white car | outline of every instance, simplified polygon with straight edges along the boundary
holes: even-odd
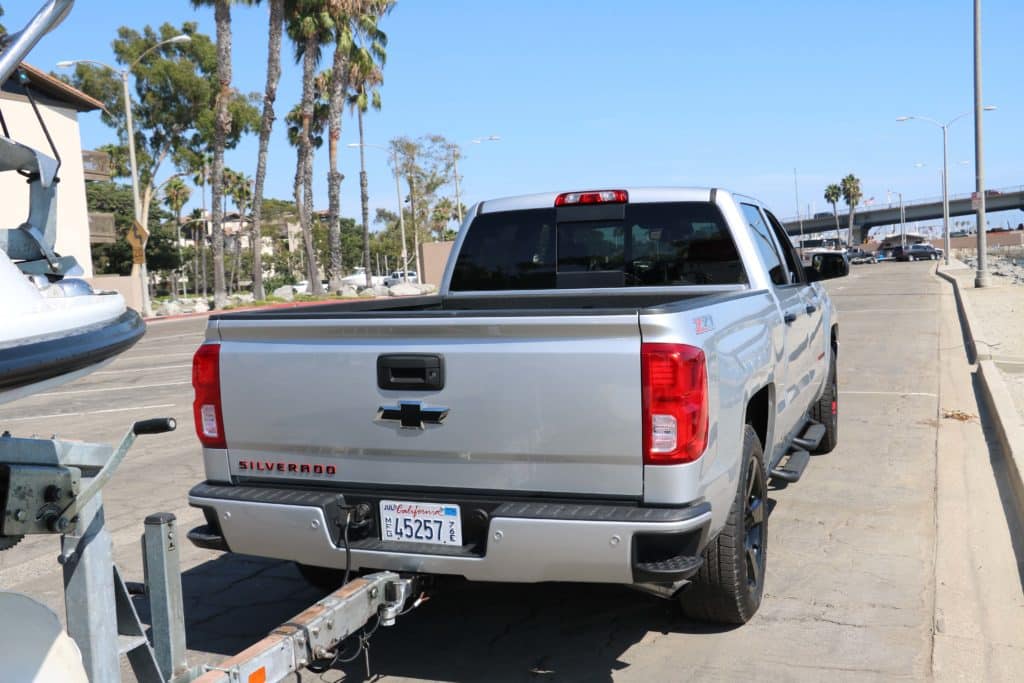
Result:
[[[402,271],[394,271],[389,276],[384,279],[384,286],[391,287],[400,283],[403,281]],[[418,276],[416,271],[406,271],[404,280],[410,283],[418,284]]]

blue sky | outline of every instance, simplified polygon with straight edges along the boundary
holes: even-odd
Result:
[[[537,191],[644,185],[722,186],[762,198],[781,216],[795,216],[794,167],[797,175],[801,212],[829,210],[822,196],[825,185],[852,171],[861,178],[865,196],[885,204],[889,190],[913,198],[941,195],[942,132],[923,122],[896,123],[896,116],[918,114],[945,121],[973,107],[972,0],[923,0],[846,3],[797,0],[770,3],[742,0],[727,2],[474,2],[401,0],[382,24],[390,38],[381,112],[366,116],[367,141],[381,144],[394,136],[438,133],[465,145],[461,165],[463,202]],[[985,115],[986,186],[990,188],[1024,185],[1024,40],[1024,4],[1018,0],[984,0],[984,101],[999,108]],[[29,61],[47,70],[63,59],[88,58],[113,61],[110,45],[117,27],[197,20],[202,31],[214,35],[212,9],[193,10],[187,1],[78,0],[68,20],[36,48]],[[233,12],[235,85],[244,91],[262,91],[266,52],[266,7],[237,8]],[[953,125],[950,135],[950,192],[955,195],[973,190],[973,124],[970,115]],[[270,150],[267,196],[290,198],[295,158],[278,126]],[[372,208],[395,206],[394,186],[381,151],[367,150]],[[358,215],[358,154],[347,147],[342,154],[344,215]],[[278,103],[281,115],[300,98],[300,73],[287,44]],[[254,135],[227,156],[229,167],[254,173],[257,141]],[[112,140],[112,134],[93,113],[82,120],[83,144],[89,148]],[[24,22],[39,3],[7,1],[3,20],[10,30]],[[326,149],[317,160],[316,206],[326,207]],[[354,122],[346,119],[342,144],[358,140]],[[469,145],[471,138],[500,134],[501,142]],[[992,219],[1020,218],[997,213]]]

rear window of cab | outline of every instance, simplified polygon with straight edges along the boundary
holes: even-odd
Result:
[[[629,203],[616,208],[614,217],[594,218],[592,212],[545,208],[479,214],[469,226],[454,267],[450,291],[475,291],[739,284],[747,284],[747,276],[726,222],[717,206],[707,202]]]

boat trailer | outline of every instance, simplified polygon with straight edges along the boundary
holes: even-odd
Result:
[[[45,534],[61,536],[58,561],[63,569],[67,631],[81,652],[86,677],[96,683],[121,680],[120,656],[125,654],[139,683],[268,683],[302,670],[323,671],[338,662],[350,661],[362,654],[368,663],[367,640],[378,628],[394,625],[396,618],[419,605],[423,596],[406,605],[416,590],[415,579],[384,571],[356,578],[293,617],[251,647],[215,666],[188,667],[179,554],[180,538],[173,513],[155,513],[145,518],[143,538],[144,588],[132,591],[113,562],[111,534],[105,525],[102,491],[138,436],[174,431],[176,425],[173,417],[136,421],[117,447],[58,439],[17,438],[5,431],[0,438],[0,551],[12,548],[26,535]],[[132,601],[132,594],[144,593],[150,604],[151,643]],[[355,654],[342,659],[342,644],[352,636],[358,637]]]

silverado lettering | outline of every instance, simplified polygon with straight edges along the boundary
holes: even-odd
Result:
[[[289,463],[291,462],[277,461],[249,460],[244,459],[238,461],[238,469],[244,471],[271,472],[287,472],[303,474],[320,474],[330,476],[335,476],[337,472],[337,465],[327,464]]]

